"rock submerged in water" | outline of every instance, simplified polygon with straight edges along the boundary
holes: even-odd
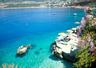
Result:
[[[28,49],[32,47],[31,45],[25,45],[27,46],[21,45],[23,46],[20,46],[17,50],[16,56],[21,56],[25,54],[28,50]]]

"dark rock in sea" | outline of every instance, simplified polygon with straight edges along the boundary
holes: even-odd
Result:
[[[68,54],[67,54],[63,52],[62,53],[63,59],[66,60],[73,62],[75,62],[76,59],[75,56]]]
[[[56,45],[56,44],[55,40],[51,45],[50,48],[51,53],[54,49],[54,46],[52,45]]]

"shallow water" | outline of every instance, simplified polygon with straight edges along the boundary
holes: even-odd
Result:
[[[71,66],[72,64],[66,61],[62,61],[57,59],[51,55],[50,48],[50,44],[54,41],[56,37],[59,32],[66,32],[66,30],[70,29],[79,25],[80,24],[75,24],[76,21],[80,21],[81,19],[84,15],[84,11],[80,9],[66,8],[54,8],[50,9],[44,8],[34,8],[29,9],[0,9],[0,66],[5,63],[8,64],[12,64],[12,63],[16,65],[21,66],[23,68],[71,68]],[[27,53],[22,57],[16,57],[16,51],[19,46],[23,45],[27,45],[28,44],[32,44],[32,49],[29,49]],[[74,17],[74,13],[77,13],[76,17],[75,15]]]

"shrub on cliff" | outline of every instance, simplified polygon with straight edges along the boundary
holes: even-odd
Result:
[[[87,45],[79,51],[77,52],[76,57],[77,60],[76,61],[73,65],[73,68],[91,68],[93,66],[94,68],[93,64],[96,60],[96,57],[90,54],[89,50],[89,46]]]

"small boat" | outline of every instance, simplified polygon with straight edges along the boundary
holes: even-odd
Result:
[[[54,15],[56,15],[56,13],[51,14]]]
[[[78,14],[76,13],[72,14],[75,16]]]
[[[20,46],[17,50],[17,51],[16,55],[19,56],[25,54],[28,50],[28,49],[32,47],[31,45],[27,45],[25,46],[24,45]]]
[[[75,22],[75,24],[80,24],[80,22]]]

